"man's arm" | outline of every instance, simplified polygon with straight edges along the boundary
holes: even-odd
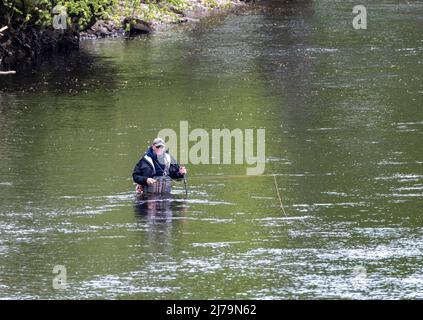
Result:
[[[133,181],[138,184],[143,185],[147,185],[147,179],[150,178],[150,175],[148,171],[149,167],[147,166],[143,166],[143,163],[142,158],[137,164],[134,169],[132,176],[133,176]]]

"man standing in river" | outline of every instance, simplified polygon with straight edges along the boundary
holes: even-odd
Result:
[[[158,177],[168,176],[173,179],[182,179],[187,172],[185,166],[180,166],[176,161],[172,161],[172,158],[168,151],[165,150],[165,145],[164,140],[160,138],[156,138],[135,167],[133,173],[133,181],[137,184],[136,191],[141,194],[143,188],[155,184]]]

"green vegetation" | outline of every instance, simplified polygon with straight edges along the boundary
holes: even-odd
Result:
[[[149,22],[157,21],[160,22],[176,22],[178,17],[176,13],[181,12],[188,7],[189,0],[168,0],[156,2],[147,0],[143,1],[139,0],[124,0],[119,2],[119,4],[114,7],[109,18],[116,23],[121,23],[122,17],[131,17],[140,19]]]
[[[83,30],[89,27],[98,19],[112,20],[117,23],[122,23],[122,17],[136,17],[147,22],[157,21],[160,22],[176,22],[180,13],[191,6],[193,2],[190,0],[3,0],[3,6],[0,5],[0,24],[21,29],[28,27],[51,27],[54,15],[53,8],[58,5],[65,6],[68,18],[68,24],[77,25],[79,30]],[[215,0],[204,0],[200,3],[207,8],[215,8],[221,6],[227,9],[230,5],[230,1],[220,3]]]
[[[0,24],[9,26],[14,29],[18,29],[22,30],[28,27],[51,27],[54,15],[53,8],[60,5],[65,7],[68,17],[68,23],[73,25],[77,24],[79,29],[83,29],[95,22],[95,20],[107,17],[111,9],[116,5],[118,0],[16,0],[3,0],[4,6],[0,6]]]

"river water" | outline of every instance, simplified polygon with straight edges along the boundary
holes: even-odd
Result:
[[[368,15],[367,30],[352,29],[354,1],[317,1],[259,2],[240,12],[211,17],[195,24],[178,27],[136,40],[103,40],[83,42],[80,52],[48,58],[34,66],[22,66],[16,76],[2,77],[0,99],[0,298],[9,298],[232,299],[290,299],[321,298],[372,299],[423,298],[423,109],[423,3],[419,1],[364,1]],[[172,198],[136,199],[131,176],[133,167],[157,133],[164,127],[179,131],[180,121],[188,121],[190,128],[266,129],[266,168],[263,176],[244,177],[248,165],[188,164],[188,199],[182,183],[174,183]],[[66,289],[53,289],[54,269],[57,264],[66,267]],[[282,197],[283,213],[275,187]]]

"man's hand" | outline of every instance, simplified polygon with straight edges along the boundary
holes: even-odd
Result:
[[[180,166],[179,171],[179,173],[184,175],[185,174],[187,173],[187,170],[185,166]]]
[[[148,178],[146,181],[148,185],[151,185],[155,183],[156,181],[156,180],[152,178]]]

